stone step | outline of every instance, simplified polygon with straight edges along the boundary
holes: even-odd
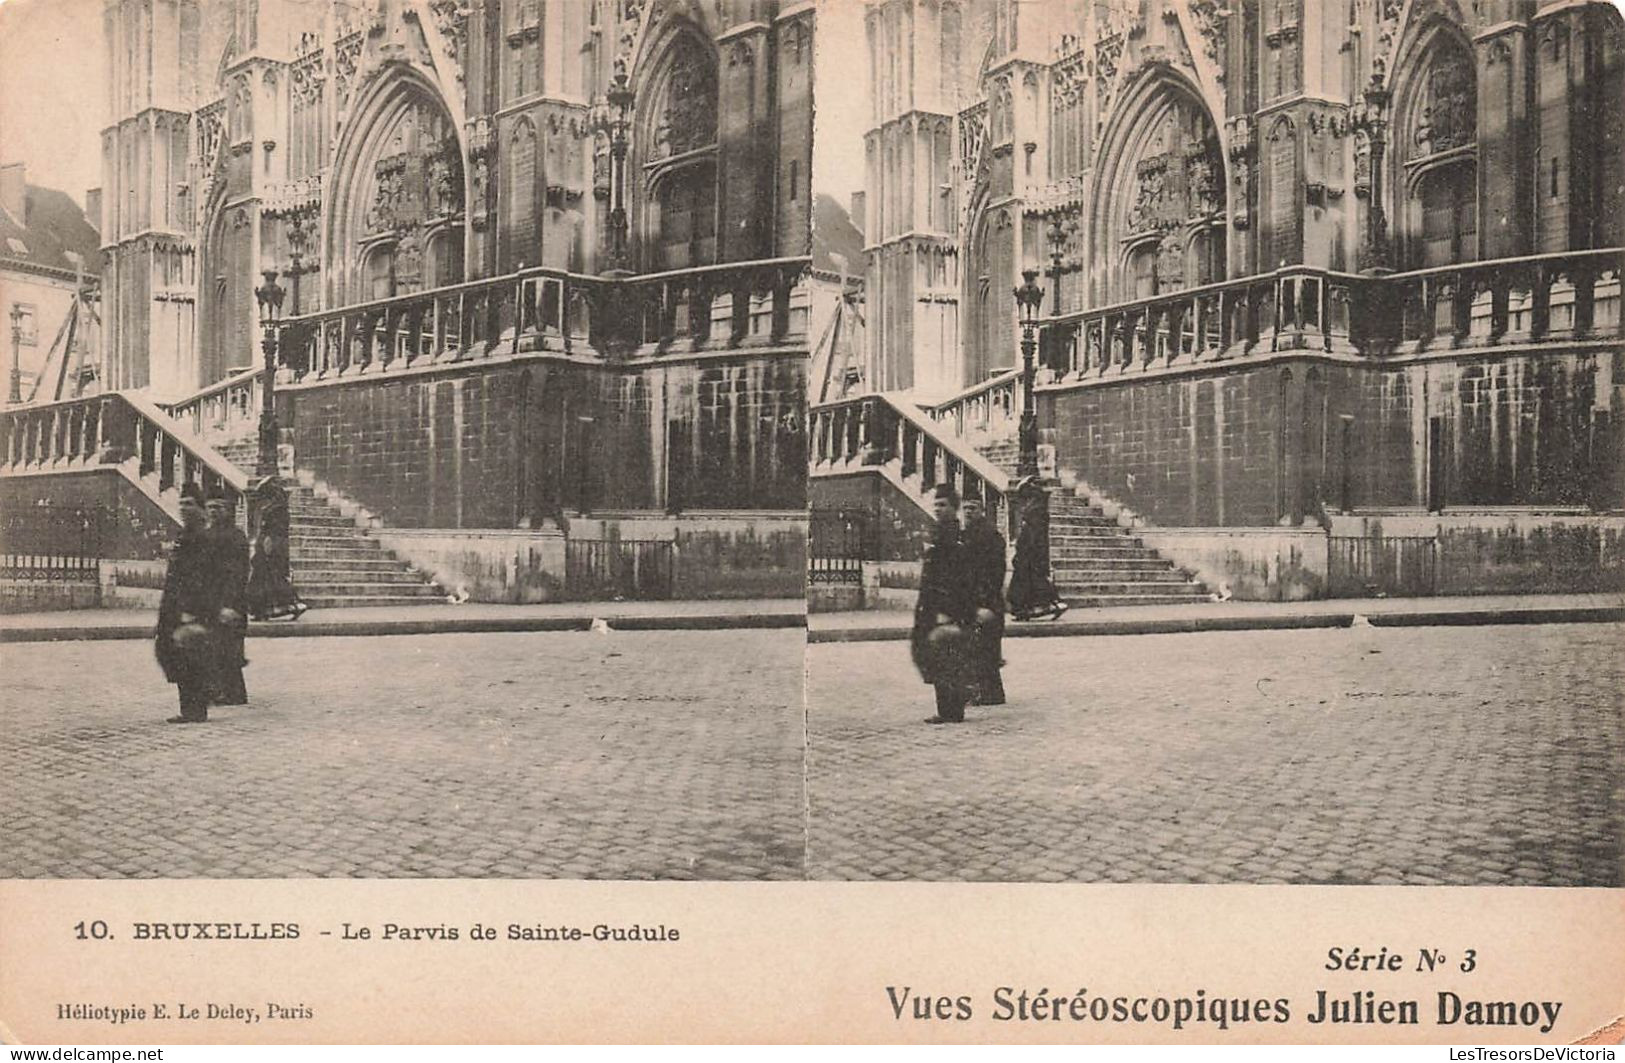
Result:
[[[1178,593],[1172,588],[1185,587],[1185,578],[1171,569],[1051,569],[1051,574],[1055,575],[1055,586],[1063,588],[1079,588],[1086,593],[1106,593],[1105,588],[1135,587],[1160,593]]]
[[[296,571],[302,569],[340,569],[360,571],[369,570],[399,570],[405,567],[399,560],[377,549],[355,551],[353,556],[347,556],[336,548],[330,548],[334,552],[319,554],[308,551],[292,559],[291,566]]]
[[[1063,517],[1079,516],[1110,519],[1100,507],[1078,501],[1078,502],[1051,505],[1050,510],[1052,520]]]
[[[326,528],[300,531],[296,529],[289,531],[288,540],[293,547],[289,553],[297,554],[302,553],[302,548],[312,548],[312,546],[352,546],[368,542],[377,547],[377,541],[372,540],[355,528],[349,528],[348,534],[336,528]]]
[[[1140,595],[1151,594],[1181,597],[1206,597],[1207,591],[1198,585],[1182,580],[1118,580],[1103,582],[1086,582],[1067,579],[1057,579],[1057,588],[1065,596],[1075,595],[1084,596]]]
[[[1066,558],[1111,557],[1157,557],[1156,552],[1129,537],[1101,537],[1095,536],[1061,542],[1051,541],[1051,559]]]
[[[401,564],[384,551],[377,542],[365,539],[358,539],[347,542],[331,541],[318,545],[305,545],[295,542],[291,562],[295,566],[310,561],[319,562],[333,560],[377,561],[393,565]]]
[[[1107,557],[1057,558],[1052,554],[1052,567],[1058,575],[1062,571],[1073,573],[1088,571],[1111,572],[1152,572],[1167,573],[1173,570],[1173,563],[1154,554],[1148,555],[1127,555]]]
[[[422,577],[399,566],[398,561],[393,569],[368,568],[364,569],[332,568],[292,568],[292,575],[301,586],[328,588],[343,586],[386,584],[402,584],[423,585]]]
[[[408,583],[374,581],[370,574],[365,581],[316,583],[301,586],[301,593],[306,596],[315,595],[327,597],[372,598],[378,597],[445,598],[445,592],[434,586],[420,582]]]
[[[1052,544],[1074,540],[1120,539],[1128,541],[1139,542],[1137,538],[1128,534],[1126,530],[1115,524],[1107,525],[1089,525],[1061,526],[1051,523],[1050,540]]]
[[[446,605],[446,599],[444,595],[429,597],[382,595],[361,596],[318,594],[307,594],[301,592],[303,600],[313,609],[360,607],[372,608],[392,606],[423,606]]]
[[[1067,528],[1098,527],[1116,529],[1123,527],[1114,519],[1101,514],[1069,513],[1052,513],[1050,523],[1052,533],[1058,528]]]
[[[1150,605],[1189,605],[1198,604],[1208,601],[1206,594],[1200,597],[1173,595],[1151,594],[1103,596],[1068,594],[1063,593],[1063,599],[1074,608],[1093,608]]]
[[[348,518],[330,511],[321,512],[316,510],[302,511],[295,510],[290,512],[290,525],[293,530],[303,526],[310,527],[339,527],[355,529],[354,523]]]

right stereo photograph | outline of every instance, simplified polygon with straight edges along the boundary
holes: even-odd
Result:
[[[1620,313],[1625,219],[1625,21],[1610,3],[1420,0],[873,0],[820,6],[810,296],[807,877],[824,880],[1619,887],[1625,850],[1625,320]]]

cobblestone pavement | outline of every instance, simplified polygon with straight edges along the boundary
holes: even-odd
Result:
[[[250,641],[249,706],[213,709],[207,726],[172,726],[176,693],[160,678],[148,642],[32,644],[0,647],[4,692],[0,731],[0,877],[453,877],[795,879],[803,875],[803,631],[772,631],[443,635]]]
[[[1007,640],[1008,707],[970,709],[964,726],[925,726],[932,700],[900,643],[813,645],[809,654],[809,876],[814,878],[1014,881],[1621,885],[1625,814],[1625,624],[1569,624],[1510,627],[1315,630]]]

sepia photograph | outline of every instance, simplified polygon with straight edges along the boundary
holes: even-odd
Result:
[[[816,283],[839,291],[838,314],[814,341],[810,418],[809,877],[824,879],[1037,882],[1620,886],[1625,865],[1625,626],[1625,330],[1620,309],[1625,227],[1625,23],[1614,4],[1435,0],[874,0],[821,10],[820,40],[852,40],[845,78],[819,86],[815,171]]]
[[[74,1043],[1575,1041],[1619,1017],[1625,810],[1625,14],[1608,0],[0,0],[0,873],[0,1042]]]
[[[1,299],[9,316],[9,391],[0,422],[6,727],[0,875],[19,878],[472,877],[752,880],[802,876],[803,668],[813,17],[811,4],[368,0],[9,0],[0,11]]]

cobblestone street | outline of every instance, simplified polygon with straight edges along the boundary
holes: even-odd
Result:
[[[932,692],[917,679],[903,642],[810,647],[810,878],[999,881],[1620,885],[1625,813],[1625,624],[1569,624],[1544,626],[1375,628],[1006,640],[1006,708],[970,708],[966,725],[926,727]]]
[[[0,647],[5,677],[0,794],[0,877],[456,877],[792,879],[803,877],[803,631],[777,631],[508,634],[249,640],[249,707],[215,708],[205,726],[167,726],[176,706],[175,689],[162,681],[147,641],[34,644]]]

